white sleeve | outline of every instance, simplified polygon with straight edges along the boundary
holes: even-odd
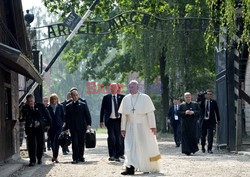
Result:
[[[126,130],[127,116],[126,114],[122,114],[121,125],[121,130]]]
[[[151,128],[156,128],[156,124],[154,111],[147,113],[147,117],[150,129]]]

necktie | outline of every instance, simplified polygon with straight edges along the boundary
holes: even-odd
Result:
[[[118,108],[115,95],[114,94],[113,99],[115,111],[115,115],[118,119],[119,114],[118,116]]]
[[[206,117],[208,117],[209,105],[209,101],[206,101]]]

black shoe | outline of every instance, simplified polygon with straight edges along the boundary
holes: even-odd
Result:
[[[62,155],[68,155],[68,152],[66,151],[62,153],[64,154]]]
[[[53,162],[59,163],[58,159],[53,157],[52,159],[52,163]]]
[[[208,150],[209,155],[210,154],[213,154],[213,151],[212,150]]]
[[[74,164],[78,164],[78,160],[74,160],[70,163]]]
[[[121,175],[134,175],[135,171],[134,172],[134,168],[132,165],[130,168],[128,167],[127,166],[125,171],[121,172]]]
[[[206,151],[206,150],[204,145],[200,146],[202,147],[202,152],[205,153]]]
[[[180,147],[180,144],[176,144],[176,147]]]
[[[119,157],[119,158],[123,159],[124,161],[125,157],[124,155]]]
[[[115,161],[116,159],[113,157],[111,157],[107,160],[111,161]]]
[[[48,151],[51,151],[51,148],[48,148]]]
[[[36,165],[35,164],[34,162],[30,162],[29,166],[31,167]]]
[[[36,164],[40,164],[38,165],[42,164],[42,160],[38,160],[38,163]]]
[[[119,158],[115,158],[116,163],[117,162],[121,162],[121,160]]]
[[[187,156],[190,156],[191,154],[192,153],[189,152],[185,153]]]
[[[85,162],[85,158],[81,158],[80,157],[79,162]]]

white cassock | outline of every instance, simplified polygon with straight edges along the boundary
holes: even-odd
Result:
[[[127,166],[131,165],[143,172],[159,172],[159,161],[161,157],[159,150],[157,141],[156,137],[153,133],[150,128],[156,128],[156,125],[154,112],[155,108],[149,96],[145,94],[140,93],[133,95],[129,94],[124,97],[119,108],[118,112],[122,114],[121,130],[126,130],[125,143],[125,165]],[[134,107],[134,113],[132,112]]]

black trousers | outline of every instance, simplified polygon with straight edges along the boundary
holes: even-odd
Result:
[[[66,144],[65,146],[61,146],[62,150],[64,153],[69,151],[68,146]]]
[[[77,160],[75,161],[82,160],[84,158],[84,154],[85,142],[86,130],[81,131],[77,131],[71,130],[70,133],[71,133],[72,143],[72,150],[73,152],[72,157],[74,161]]]
[[[208,145],[208,150],[212,150],[213,142],[213,135],[214,135],[213,133],[215,129],[215,125],[213,124],[211,124],[207,121],[209,120],[203,120],[202,127],[201,126],[202,131],[201,129],[202,133],[201,142],[202,147],[204,147],[206,143],[206,139],[207,137]]]
[[[47,149],[53,148],[52,147],[52,140],[50,136],[49,135],[50,131],[49,133],[49,129],[47,132]]]
[[[197,125],[196,129],[197,135],[197,144],[199,144],[201,140],[201,133],[202,135],[201,129],[200,120],[197,120]]]
[[[174,120],[173,119],[172,124],[174,136],[174,138],[176,145],[180,145],[181,143],[181,125],[180,121]]]
[[[62,129],[63,128],[59,129],[61,128],[51,128],[49,131],[49,138],[51,141],[51,145],[54,159],[55,158],[59,157],[58,156],[59,148],[58,140],[60,133],[61,135]]]
[[[109,156],[112,157],[118,158],[124,155],[124,141],[122,136],[121,135],[121,119],[109,119],[106,125],[108,132],[108,137],[107,142],[108,140],[108,146]]]
[[[39,162],[40,161],[43,155],[44,147],[44,130],[42,128],[38,127],[39,128],[30,128],[26,131],[27,133],[27,140],[28,150],[30,161],[30,163],[36,163],[36,158]]]

